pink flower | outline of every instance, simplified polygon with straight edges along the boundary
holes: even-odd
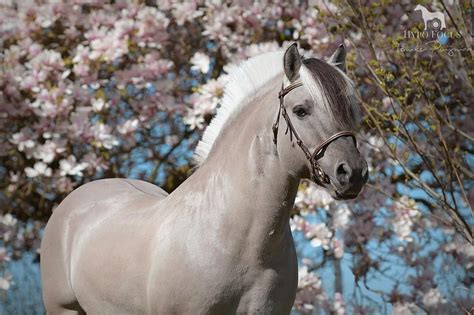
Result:
[[[315,308],[320,306],[327,301],[327,297],[323,291],[322,282],[320,278],[315,274],[313,272],[309,272],[308,267],[305,265],[298,270],[298,287],[294,305],[295,309],[302,311],[306,314],[312,314]]]
[[[95,29],[92,31],[85,34],[85,37],[90,40],[91,54],[90,52],[89,59],[93,60],[97,60],[100,58],[104,58],[105,61],[113,61],[118,58],[128,53],[128,47],[127,43],[128,39],[128,36],[120,36],[120,33],[109,29],[103,26],[102,27]]]
[[[25,172],[28,177],[33,178],[38,176],[42,176],[49,177],[52,175],[52,169],[48,167],[46,163],[40,162],[36,162],[33,168],[29,167],[25,167]]]
[[[3,263],[7,262],[11,260],[11,258],[6,248],[2,246],[1,248],[0,246],[0,264],[5,264]]]
[[[115,31],[117,38],[129,38],[129,36],[132,36],[135,28],[135,24],[134,20],[126,18],[125,19],[121,19],[115,22],[114,25]]]
[[[138,127],[139,126],[139,122],[138,119],[134,118],[135,119],[130,119],[126,121],[122,124],[117,127],[117,131],[120,133],[125,135],[133,133]]]
[[[332,307],[334,314],[341,315],[345,314],[345,305],[343,297],[341,293],[337,292],[336,291],[334,299],[334,303]]]
[[[96,145],[99,147],[103,146],[106,149],[112,149],[113,147],[118,145],[119,143],[116,137],[111,134],[111,127],[102,123],[99,123],[94,125],[91,129],[92,132],[96,141]]]
[[[321,246],[325,249],[329,249],[329,246],[331,238],[333,234],[328,228],[325,223],[319,223],[315,224],[310,224],[304,236],[312,241],[310,242],[313,247],[317,247]]]
[[[89,152],[82,158],[83,162],[88,164],[93,169],[94,169],[98,171],[107,170],[109,166],[105,159],[101,156],[97,156],[94,152]]]
[[[90,126],[89,115],[91,108],[89,107],[77,107],[75,111],[70,114],[70,120],[71,124],[68,127],[69,131],[70,131],[72,136],[76,137],[81,136],[87,137]],[[91,134],[94,132],[90,132]]]
[[[437,288],[431,288],[429,291],[424,294],[422,301],[425,306],[430,307],[435,307],[446,302],[445,298],[443,298]]]
[[[393,308],[392,315],[411,315],[420,313],[421,309],[418,307],[413,303],[402,303],[398,302],[393,305]]]
[[[292,231],[300,231],[305,232],[308,230],[309,224],[303,217],[298,215],[294,215],[291,219],[290,217],[290,227]]]
[[[321,279],[318,277],[313,273],[308,271],[308,266],[305,265],[299,269],[298,272],[298,288],[301,289],[307,287],[312,287],[316,289],[320,289],[322,285]]]
[[[33,151],[33,156],[37,159],[42,161],[47,164],[51,163],[55,158],[57,153],[59,153],[64,152],[65,148],[60,146],[59,147],[59,142],[54,141],[50,140],[48,140],[42,145],[40,145],[36,146],[34,153]]]
[[[2,276],[0,276],[0,290],[8,291],[13,283],[12,279],[12,275],[8,273],[6,273]]]
[[[161,46],[162,43],[168,39],[168,34],[166,30],[170,22],[166,15],[160,11],[156,8],[147,6],[140,9],[137,14],[137,22],[136,22],[138,30],[136,36],[137,36],[137,40],[140,46]]]
[[[186,116],[184,120],[192,129],[196,128],[200,129],[204,127],[204,117],[213,113],[221,98],[223,96],[226,77],[222,77],[217,80],[214,79],[209,81],[200,88],[197,93],[193,93],[188,99],[188,102],[194,107],[188,111]]]
[[[351,211],[349,209],[348,205],[345,203],[339,203],[335,204],[336,209],[333,215],[333,222],[334,228],[340,228],[345,229],[350,220],[351,215]]]
[[[31,131],[28,129],[22,129],[22,131],[18,133],[13,134],[10,140],[13,143],[17,145],[18,150],[22,152],[25,151],[32,151],[29,149],[31,149],[35,146],[35,142],[30,137]]]
[[[173,2],[172,7],[173,7],[172,12],[173,15],[176,20],[177,24],[181,26],[187,21],[191,21],[203,15],[204,13],[200,10],[197,9],[197,3],[194,1],[183,1],[185,2],[175,1],[177,2]]]
[[[335,201],[329,194],[326,190],[319,187],[312,183],[306,182],[306,184],[302,185],[298,192],[297,196],[295,200],[295,204],[298,208],[303,209],[306,211],[314,211],[314,207],[322,207],[329,210],[329,205]]]
[[[186,116],[183,120],[185,124],[189,126],[192,130],[195,129],[204,129],[205,126],[204,123],[205,122],[203,117],[201,116],[196,116],[192,111],[191,114]]]
[[[17,223],[18,222],[16,218],[15,218],[10,214],[8,213],[3,216],[0,215],[0,221],[3,225],[11,227],[15,226]]]
[[[102,98],[93,98],[91,101],[91,103],[92,107],[95,112],[99,112],[103,110],[103,109],[107,109],[109,107],[109,103],[104,101],[104,99]]]
[[[10,177],[10,181],[11,183],[15,183],[19,182],[20,176],[20,172],[18,172],[10,171],[9,173]]]
[[[70,155],[67,159],[63,159],[59,161],[60,167],[60,175],[63,176],[69,175],[82,177],[83,175],[82,171],[88,167],[88,164],[84,162],[78,163],[77,162],[76,157],[72,155]]]
[[[416,204],[414,200],[410,199],[406,196],[402,196],[399,200],[394,203],[393,208],[395,215],[392,221],[393,230],[399,239],[411,242],[413,238],[409,237],[412,230],[414,223],[419,215],[419,213],[416,209]]]
[[[200,52],[196,52],[190,61],[192,65],[191,69],[194,70],[198,71],[205,74],[209,71],[210,63],[210,57]]]
[[[42,51],[38,54],[26,64],[26,67],[32,70],[32,74],[37,75],[41,82],[46,80],[48,74],[55,71],[62,71],[64,68],[64,62],[59,52],[52,50],[47,49]]]
[[[81,78],[90,76],[91,69],[90,68],[90,61],[89,57],[91,53],[90,48],[89,46],[78,45],[74,56],[72,60],[74,65],[73,67],[73,71],[75,75]]]
[[[331,243],[333,248],[334,254],[334,256],[338,259],[342,258],[344,254],[344,243],[341,241],[337,239],[333,238]]]

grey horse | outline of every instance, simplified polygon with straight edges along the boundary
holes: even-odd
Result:
[[[298,278],[297,259],[289,221],[300,179],[307,178],[324,187],[337,199],[355,199],[367,180],[367,164],[358,151],[353,133],[360,115],[355,99],[353,85],[345,74],[345,48],[341,45],[327,62],[315,58],[303,59],[294,43],[287,50],[264,54],[247,60],[232,71],[221,106],[196,149],[197,170],[171,194],[147,182],[129,179],[106,179],[91,182],[76,189],[56,208],[47,224],[41,246],[41,270],[44,302],[48,314],[283,314],[289,314],[295,298]]]

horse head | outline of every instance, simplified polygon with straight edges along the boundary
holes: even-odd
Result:
[[[277,148],[280,159],[292,173],[301,178],[309,178],[329,191],[335,199],[351,199],[357,196],[368,179],[367,163],[358,150],[353,132],[360,117],[359,109],[355,101],[355,89],[345,73],[345,58],[346,52],[343,44],[338,48],[327,62],[315,58],[303,59],[300,55],[295,43],[287,49],[284,55],[284,66],[285,78],[282,91],[280,93],[280,110],[286,122],[290,136],[282,144],[278,143]]]
[[[415,8],[414,11],[417,11],[422,10],[422,11],[427,9],[421,5],[418,4]]]

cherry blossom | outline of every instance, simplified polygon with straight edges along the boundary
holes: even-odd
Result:
[[[0,290],[4,290],[5,291],[9,290],[12,284],[12,278],[11,274],[5,274],[2,276],[0,276]]]
[[[38,145],[33,153],[34,158],[38,160],[42,160],[44,163],[48,164],[52,162],[55,158],[57,154],[64,152],[65,148],[61,146],[61,141],[53,140],[48,140],[42,145]]]
[[[313,184],[309,184],[305,183],[302,190],[300,189],[295,200],[295,205],[299,208],[304,209],[308,209],[314,211],[314,207],[320,207],[324,208],[328,211],[330,204],[334,203],[334,200],[327,191]]]
[[[25,172],[27,176],[33,178],[33,177],[42,176],[50,177],[52,174],[52,169],[48,167],[46,163],[40,162],[36,162],[33,168],[31,167],[27,167],[25,168]]]
[[[395,303],[393,308],[392,313],[394,315],[410,315],[415,314],[421,311],[414,303]]]
[[[187,21],[192,21],[200,17],[204,14],[202,11],[197,9],[198,1],[192,1],[180,2],[176,1],[172,3],[172,13],[178,25],[183,25]]]
[[[424,295],[422,301],[425,306],[430,307],[435,307],[439,304],[445,303],[445,300],[440,293],[436,288],[432,288]]]
[[[351,213],[349,209],[349,206],[345,203],[338,203],[335,210],[334,211],[333,216],[334,216],[333,220],[333,224],[334,228],[338,228],[345,229],[350,221],[351,217]]]
[[[344,300],[342,294],[336,291],[334,300],[333,309],[334,313],[338,315],[342,315],[345,314]]]
[[[344,243],[341,241],[337,239],[333,238],[331,243],[334,253],[335,258],[339,259],[343,257],[344,253]]]
[[[8,213],[0,217],[0,221],[3,225],[12,227],[16,225],[18,221],[17,220],[17,219],[12,216],[12,215]]]
[[[132,119],[125,121],[125,122],[117,127],[117,131],[122,134],[129,134],[136,130],[138,128],[139,124],[139,123],[138,119]]]
[[[394,230],[396,234],[400,239],[408,241],[412,241],[412,238],[409,236],[412,230],[414,223],[419,215],[419,213],[416,209],[416,206],[414,201],[405,196],[402,196],[399,201],[396,201],[393,208],[395,213],[392,223]]]
[[[71,155],[66,159],[63,159],[59,161],[60,167],[60,175],[63,176],[69,175],[74,176],[78,176],[82,177],[83,175],[82,171],[89,165],[85,162],[77,163],[75,156]]]
[[[198,71],[199,71],[205,74],[209,71],[210,65],[210,60],[209,56],[199,52],[196,52],[190,61],[192,65],[191,69]]]
[[[28,152],[28,149],[32,149],[35,145],[35,144],[34,140],[29,137],[31,136],[24,134],[26,133],[30,133],[29,129],[24,128],[21,132],[13,134],[10,140],[13,143],[17,145],[19,151],[24,151]]]
[[[104,177],[134,177],[154,182],[171,191],[189,174],[191,152],[222,98],[229,71],[246,58],[285,47],[296,40],[303,55],[327,58],[342,41],[347,47],[347,74],[355,83],[360,93],[357,98],[365,114],[358,135],[358,148],[369,164],[369,183],[355,201],[334,201],[325,190],[305,181],[300,185],[290,219],[300,258],[299,283],[294,308],[298,313],[311,314],[320,310],[327,313],[382,313],[385,305],[392,304],[394,314],[412,314],[424,310],[435,313],[450,309],[459,312],[472,306],[468,276],[473,266],[474,248],[453,231],[451,217],[442,211],[450,207],[468,214],[464,221],[473,225],[467,200],[474,190],[468,182],[470,154],[468,107],[472,98],[468,72],[470,60],[461,53],[455,59],[438,52],[413,53],[396,51],[397,44],[420,45],[421,41],[403,38],[403,30],[412,30],[423,23],[409,2],[349,4],[315,0],[295,5],[285,1],[268,2],[170,1],[147,2],[102,2],[66,1],[62,2],[8,1],[0,4],[0,60],[1,102],[0,125],[3,137],[0,146],[2,188],[0,202],[0,291],[11,290],[15,283],[7,267],[25,251],[36,251],[41,237],[41,228],[50,213],[69,192],[88,181]],[[338,278],[333,271],[335,264],[352,271],[361,299],[378,296],[378,302],[359,305],[359,297],[350,296],[350,282],[344,281],[344,293],[331,289]],[[448,30],[454,29],[454,23],[466,34],[464,19],[454,4],[446,2],[445,7],[435,4],[430,8],[450,15]],[[370,278],[383,283],[392,283],[391,269],[397,269],[396,283],[373,292]]]
[[[99,112],[109,107],[109,103],[108,105],[102,98],[98,98],[96,99],[92,99],[91,103],[92,107],[95,112]]]
[[[187,116],[185,118],[185,122],[193,129],[197,128],[201,130],[204,126],[203,124],[206,116],[212,115],[221,98],[223,95],[224,86],[227,81],[227,76],[223,76],[218,80],[211,80],[209,81],[198,89],[198,92],[194,93],[190,96],[188,100],[192,105],[192,109],[188,110]]]
[[[11,260],[9,253],[5,247],[0,247],[0,264],[2,264]]]
[[[297,297],[295,303],[295,308],[303,313],[308,314],[312,314],[316,307],[320,306],[326,302],[327,298],[322,287],[322,283],[321,279],[308,270],[308,266],[304,265],[298,270],[298,284]]]
[[[306,229],[305,233],[305,237],[311,240],[311,245],[315,247],[317,247],[321,246],[325,249],[329,249],[329,246],[331,238],[333,234],[326,225],[325,223],[319,223],[315,224],[310,224],[308,228]]]
[[[115,146],[119,144],[118,140],[112,135],[111,130],[112,132],[111,127],[102,123],[99,123],[92,126],[91,130],[96,142],[95,144],[99,147],[103,147],[106,149],[111,149]]]

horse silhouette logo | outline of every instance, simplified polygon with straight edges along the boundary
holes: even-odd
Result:
[[[436,31],[439,31],[445,28],[446,28],[445,18],[443,13],[441,12],[431,12],[427,9],[421,5],[417,5],[414,10],[415,11],[421,11],[423,20],[424,20],[425,31],[429,28]]]

